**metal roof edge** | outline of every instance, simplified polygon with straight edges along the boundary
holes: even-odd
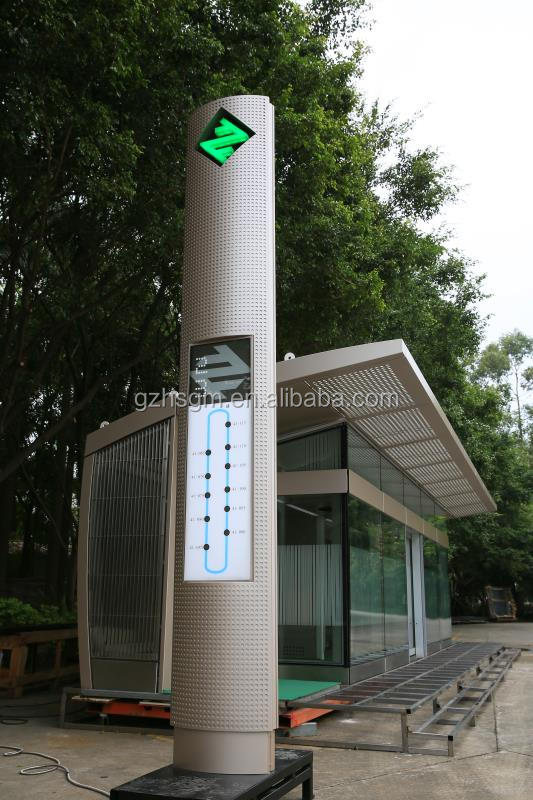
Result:
[[[416,406],[424,415],[428,416],[437,436],[446,448],[488,513],[497,511],[496,505],[465,449],[403,339],[394,339],[332,350],[308,355],[277,363],[277,382],[279,387],[311,380],[315,376],[319,376],[321,380],[337,375],[345,369],[368,369],[375,365],[394,362],[399,371],[409,384],[409,390],[414,396]],[[357,427],[357,417],[351,421]],[[376,449],[382,450],[376,443]],[[383,454],[390,457],[388,453]]]

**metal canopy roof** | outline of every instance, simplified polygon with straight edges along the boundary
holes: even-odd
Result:
[[[370,443],[421,487],[453,518],[495,511],[496,505],[402,339],[343,348],[277,363],[278,392],[282,391],[277,417],[279,435],[340,420],[348,420]],[[303,396],[310,392],[318,399],[319,391],[344,398],[341,406],[335,407],[329,404],[311,407],[290,407],[290,389]],[[375,403],[373,393],[395,393],[394,401],[374,407],[362,403],[360,395],[371,393],[371,405]],[[356,402],[351,402],[357,392]]]

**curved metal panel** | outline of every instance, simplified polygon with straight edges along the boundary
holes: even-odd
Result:
[[[273,108],[265,96],[237,96],[214,101],[197,110],[190,120],[188,145],[185,242],[183,280],[180,385],[183,391],[188,385],[189,345],[227,337],[252,337],[253,389],[256,399],[253,410],[253,580],[200,583],[184,582],[184,509],[180,503],[177,510],[172,722],[177,729],[229,732],[271,732],[277,725],[276,669],[277,665],[277,637],[275,583],[276,553],[275,526],[276,476],[276,408],[266,403],[275,390],[275,328]],[[255,133],[220,166],[196,149],[203,132],[221,107]],[[185,497],[187,409],[178,409],[177,496]]]

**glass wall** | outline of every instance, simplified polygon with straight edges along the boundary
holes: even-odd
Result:
[[[352,496],[348,496],[349,565],[350,575],[350,644],[351,664],[378,657],[384,654],[408,649],[407,581],[405,558],[405,526]]]
[[[355,664],[409,649],[409,623],[406,560],[406,526],[351,495],[339,494],[283,496],[278,497],[279,655],[281,662],[342,665]],[[280,471],[311,470],[349,468],[425,519],[443,521],[442,510],[431,498],[349,426],[341,425],[288,440],[278,444],[278,463]],[[427,639],[430,644],[450,637],[450,603],[447,572],[447,550],[422,536]]]
[[[436,502],[434,505],[434,516],[430,520],[433,525],[437,528],[445,532],[447,528],[447,518],[446,513],[442,507],[441,508]]]
[[[284,441],[278,443],[277,451],[278,471],[282,472],[289,471],[302,471],[332,469],[339,469],[343,467],[342,460],[342,437],[343,429],[341,425],[336,427],[320,431]]]
[[[342,508],[344,495],[326,495],[278,496],[278,602],[279,660],[284,662],[344,664],[343,629]]]
[[[383,492],[404,505],[404,475],[386,459],[381,456],[381,478],[380,487]]]
[[[406,477],[404,475],[404,505],[409,509],[419,516],[421,516],[421,491],[419,487]]]
[[[384,621],[383,574],[382,551],[381,512],[352,496],[348,496],[349,567],[350,577],[350,647],[351,663],[378,657],[385,653]]]
[[[348,426],[347,433],[347,442],[348,468],[352,470],[371,483],[379,488],[381,479],[380,471],[380,455],[365,439]]]
[[[428,643],[437,642],[441,640],[440,629],[440,589],[439,562],[438,547],[437,543],[424,537],[423,549],[424,568],[425,607],[426,621],[426,631]]]
[[[405,537],[405,526],[398,522],[382,514],[384,604],[385,649],[388,653],[409,650],[408,623],[407,588]]]
[[[431,522],[440,529],[444,529],[446,513],[432,498],[397,468],[363,437],[349,425],[338,425],[331,428],[310,433],[283,441],[278,443],[278,472],[348,468],[423,518]],[[344,455],[344,441],[346,445],[346,455]]]
[[[431,521],[435,515],[435,504],[432,498],[429,497],[426,493],[422,491],[421,494],[421,514],[422,518],[431,522]]]
[[[442,546],[437,545],[438,549],[439,567],[439,597],[440,619],[440,633],[441,639],[451,638],[452,633],[451,626],[451,612],[450,591],[448,571],[448,550]]]
[[[347,444],[348,468],[365,479],[388,495],[404,505],[418,515],[430,520],[434,515],[442,515],[445,511],[436,505],[432,498],[383,456],[357,432],[347,425]]]

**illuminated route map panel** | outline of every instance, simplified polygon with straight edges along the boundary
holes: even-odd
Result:
[[[188,411],[186,509],[184,580],[189,581],[225,581],[252,580],[252,466],[251,462],[253,409],[250,397],[251,385],[251,343],[249,337],[191,346],[189,392],[191,399]]]

